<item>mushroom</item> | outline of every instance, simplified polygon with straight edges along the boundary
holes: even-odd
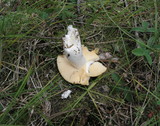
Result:
[[[78,30],[71,25],[69,25],[67,29],[68,29],[68,33],[63,38],[63,44],[64,54],[57,57],[57,65],[60,73],[65,80],[71,83],[85,85],[89,85],[89,81],[90,77],[95,77],[100,75],[105,72],[107,68],[99,62],[98,63],[99,57],[97,54],[97,49],[93,50],[94,51],[89,51],[88,48],[83,45],[81,45],[81,42]]]

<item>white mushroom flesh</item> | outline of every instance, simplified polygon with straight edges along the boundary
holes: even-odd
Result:
[[[83,55],[82,51],[81,42],[78,30],[71,25],[69,25],[68,28],[68,32],[63,39],[64,50],[64,54],[65,54],[67,58],[73,66],[77,68],[81,68],[86,62],[86,60],[84,56]]]

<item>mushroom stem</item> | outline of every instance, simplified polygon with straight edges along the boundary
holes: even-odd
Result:
[[[64,53],[66,57],[73,66],[77,68],[81,68],[84,64],[85,66],[86,60],[82,52],[82,49],[81,42],[78,30],[71,25],[69,25],[67,29],[68,29],[68,33],[64,36],[66,37],[63,37],[63,43]]]

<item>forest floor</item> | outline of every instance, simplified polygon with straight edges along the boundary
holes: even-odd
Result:
[[[125,126],[160,126],[160,33],[160,2],[157,0],[46,0],[38,0],[32,1],[28,0],[2,0],[0,3],[0,124],[9,125],[52,126]],[[68,25],[72,25],[77,28],[80,34],[82,44],[86,46],[91,50],[99,47],[99,54],[110,54],[112,58],[100,61],[107,67],[107,71],[98,77],[90,79],[89,86],[85,86],[76,84],[71,84],[63,79],[58,70],[56,60],[58,55],[63,53],[62,37],[66,34]],[[65,99],[61,99],[61,94],[67,90],[72,90],[71,97]]]

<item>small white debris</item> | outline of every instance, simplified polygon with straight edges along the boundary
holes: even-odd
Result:
[[[108,52],[104,53],[101,53],[99,56],[99,58],[103,60],[110,59],[112,58],[112,55]]]
[[[61,94],[61,99],[65,99],[72,96],[70,96],[70,95],[72,91],[70,90],[66,90],[68,91],[63,92],[63,94]]]
[[[105,55],[106,59],[108,59],[112,58],[112,55],[108,52],[106,52]]]

